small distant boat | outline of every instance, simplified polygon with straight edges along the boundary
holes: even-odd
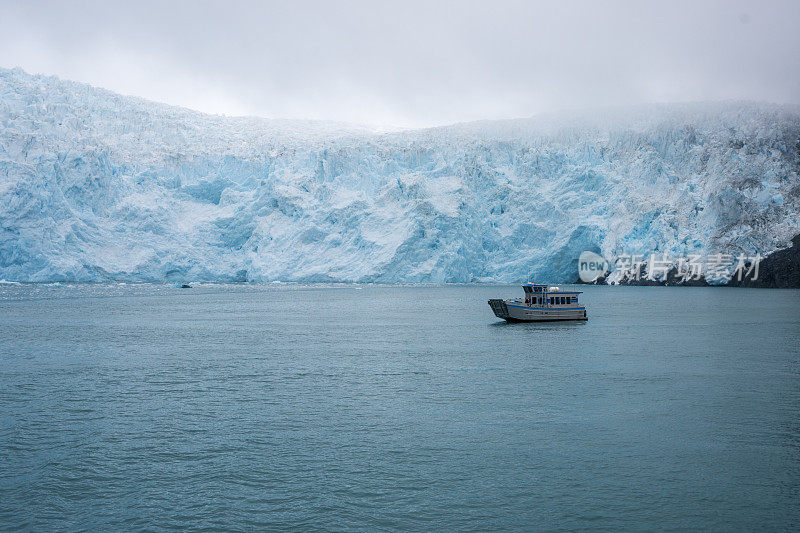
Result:
[[[579,304],[579,295],[583,291],[562,291],[559,287],[539,284],[528,284],[523,286],[525,297],[516,299],[492,299],[487,302],[496,316],[510,322],[560,321],[567,320],[588,320],[586,308]]]

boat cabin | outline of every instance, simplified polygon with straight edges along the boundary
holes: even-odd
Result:
[[[578,306],[579,295],[583,291],[561,291],[558,287],[546,285],[527,284],[522,286],[526,296],[524,300],[526,306],[531,307],[558,308],[568,308]]]

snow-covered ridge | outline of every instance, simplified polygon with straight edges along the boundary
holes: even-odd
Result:
[[[486,121],[431,129],[386,133],[341,124],[212,116],[116,94],[77,83],[0,68],[0,279],[13,281],[106,280],[297,280],[470,282],[539,279],[561,282],[576,279],[576,259],[583,249],[598,250],[608,256],[623,253],[767,253],[787,245],[800,228],[800,113],[797,108],[747,103],[653,106],[589,113],[561,114],[509,121]]]

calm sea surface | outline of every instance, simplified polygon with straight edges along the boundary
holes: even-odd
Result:
[[[710,288],[588,287],[583,297],[591,318],[587,323],[507,324],[494,319],[486,299],[522,295],[517,286],[396,286],[202,285],[183,290],[166,285],[0,285],[0,529],[48,529],[419,530],[797,530],[800,526],[800,291]]]

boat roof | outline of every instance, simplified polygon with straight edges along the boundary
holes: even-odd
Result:
[[[557,291],[553,291],[555,294],[555,292],[563,294],[580,294],[584,291],[563,290],[559,289]],[[542,284],[526,283],[528,284],[523,284],[523,287],[538,287],[547,288],[551,286],[546,284]]]

